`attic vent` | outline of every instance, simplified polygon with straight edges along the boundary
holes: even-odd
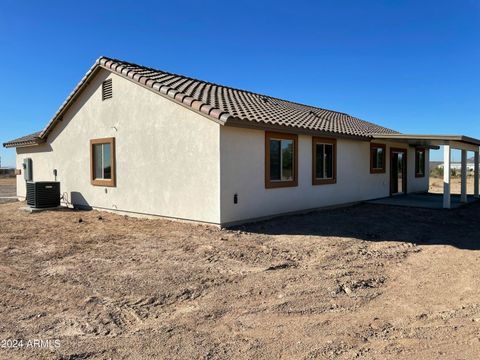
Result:
[[[102,84],[102,101],[112,98],[113,94],[112,89],[112,79],[106,79]]]

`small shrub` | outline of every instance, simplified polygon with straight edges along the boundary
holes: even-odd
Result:
[[[430,176],[436,178],[443,178],[443,168],[441,167],[434,167],[430,172]]]

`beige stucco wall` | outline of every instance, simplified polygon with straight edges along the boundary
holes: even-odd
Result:
[[[222,223],[236,222],[240,220],[259,218],[272,215],[322,207],[349,203],[389,196],[390,190],[390,147],[409,148],[402,144],[387,143],[387,170],[385,174],[370,174],[370,143],[356,140],[338,139],[337,146],[337,183],[329,185],[312,185],[312,136],[299,135],[299,152],[298,187],[266,189],[264,184],[265,158],[265,131],[258,130],[221,127],[220,136],[221,162],[221,217]],[[408,192],[428,191],[428,176],[424,178],[414,178],[414,149],[410,148],[407,155],[408,165],[408,179],[407,188]],[[233,203],[234,194],[238,194],[238,204]]]
[[[53,169],[57,169],[62,191],[73,203],[108,209],[134,212],[216,223],[220,221],[220,196],[219,125],[194,112],[158,95],[119,76],[102,70],[92,81],[48,137],[48,143],[41,146],[17,149],[17,168],[21,168],[23,158],[29,157],[33,158],[33,175],[35,181],[53,180]],[[89,139],[111,137],[116,137],[117,185],[114,189],[90,185],[90,160]],[[113,98],[105,101],[101,100],[101,82],[110,77],[113,81]],[[22,175],[17,180],[18,196],[25,197],[25,187]]]
[[[415,147],[409,147],[407,157],[408,161],[407,176],[408,174],[407,189],[408,193],[416,193],[425,192],[429,190],[429,154],[430,156],[428,149],[425,153],[425,173],[426,171],[425,177],[415,178]]]
[[[17,149],[17,169],[21,167],[24,158],[29,157],[33,160],[34,181],[53,180],[53,169],[57,169],[62,191],[71,203],[99,208],[222,224],[308,209],[349,203],[388,196],[390,185],[390,159],[387,155],[387,173],[383,174],[370,174],[370,143],[355,140],[337,139],[337,184],[312,186],[311,180],[312,162],[311,136],[299,135],[299,180],[296,188],[265,189],[264,131],[225,127],[108,71],[101,70],[75,102],[49,136],[47,143],[40,146]],[[93,186],[90,182],[90,139],[116,137],[117,186],[113,188]],[[414,178],[414,149],[401,144],[388,143],[387,154],[390,154],[390,146],[408,148],[408,192],[428,191],[428,178]],[[106,101],[101,100],[101,82],[110,77],[113,81],[113,98]],[[23,198],[26,192],[22,175],[17,180],[18,196]],[[233,204],[233,194],[238,194],[239,204]]]

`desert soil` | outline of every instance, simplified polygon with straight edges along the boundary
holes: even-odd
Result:
[[[0,204],[15,201],[14,197],[16,196],[16,178],[12,177],[0,177]]]
[[[434,193],[438,193],[442,194],[444,190],[444,183],[443,178],[430,177],[430,185],[429,192]],[[461,194],[461,181],[460,177],[453,177],[451,180],[451,190],[452,194]],[[474,194],[474,179],[472,175],[467,178],[467,194]]]
[[[0,340],[21,339],[26,344],[31,339],[60,340],[60,347],[11,349],[0,348],[0,359],[393,359],[477,359],[480,354],[480,238],[480,203],[450,211],[400,208],[369,204],[282,218],[229,230],[168,221],[131,218],[103,212],[60,211],[28,214],[19,210],[22,203],[0,204]]]

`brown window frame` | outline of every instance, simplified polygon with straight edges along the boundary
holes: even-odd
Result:
[[[312,185],[320,185],[335,184],[337,181],[337,139],[333,138],[316,137],[312,137]],[[329,144],[333,145],[333,156],[332,173],[333,177],[330,179],[322,179],[316,178],[316,144]]]
[[[417,147],[416,149],[415,147],[415,177],[418,178],[422,178],[426,176],[426,149],[421,147]],[[420,173],[418,167],[417,168],[418,162],[417,163],[418,158],[417,157],[419,152],[422,152],[423,154],[424,163],[423,166],[423,173]]]
[[[387,160],[386,153],[386,144],[370,143],[370,173],[373,174],[381,174],[386,173],[386,158]],[[375,149],[379,149],[379,148],[383,149],[384,159],[382,168],[374,168],[373,165],[374,162],[373,157],[373,150]]]
[[[265,133],[265,188],[271,188],[294,187],[298,186],[298,135],[294,134],[273,132],[267,131]],[[273,180],[270,180],[270,139],[283,140],[293,140],[294,144],[293,175],[293,180],[282,181],[282,180],[277,181]]]
[[[104,138],[94,139],[90,140],[90,168],[91,174],[90,176],[91,180],[91,184],[95,186],[116,187],[116,159],[115,140],[114,136],[109,138]],[[94,149],[94,145],[98,145],[100,144],[110,144],[111,152],[111,172],[112,174],[111,179],[99,179],[95,178],[95,166]]]

